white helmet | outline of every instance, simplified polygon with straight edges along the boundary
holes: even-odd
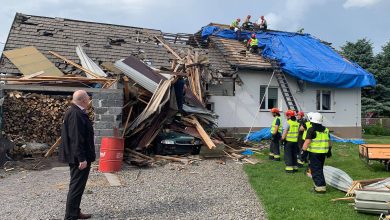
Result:
[[[310,122],[318,124],[322,124],[323,122],[323,117],[320,113],[316,112],[317,113],[314,113],[311,115]]]
[[[315,113],[312,112],[310,112],[306,114],[307,117],[309,121],[311,121],[312,115]]]

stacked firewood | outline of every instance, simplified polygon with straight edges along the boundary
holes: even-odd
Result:
[[[10,92],[5,96],[5,99],[3,105],[3,132],[7,138],[14,141],[17,145],[29,142],[45,143],[51,145],[53,144],[60,135],[63,116],[70,102],[71,96],[48,95],[32,93]]]

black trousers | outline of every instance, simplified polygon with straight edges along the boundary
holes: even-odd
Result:
[[[278,131],[277,134],[272,136],[272,138],[270,148],[270,155],[276,157],[274,158],[279,158],[280,156],[280,143],[281,135]]]
[[[69,189],[67,197],[66,207],[65,220],[73,220],[78,219],[78,218],[80,211],[80,205],[82,197],[88,178],[91,166],[89,162],[87,166],[85,169],[81,170],[77,167],[80,165],[73,164],[69,164],[70,168],[70,180]]]
[[[286,168],[297,168],[296,166],[298,165],[297,162],[298,142],[291,142],[287,141],[284,150],[284,157]]]
[[[309,152],[309,168],[311,169],[311,173],[312,177],[314,183],[316,187],[326,186],[325,178],[324,176],[323,169],[326,156],[326,154],[319,153],[315,153]]]

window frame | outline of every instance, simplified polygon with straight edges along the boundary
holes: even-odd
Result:
[[[335,112],[334,110],[334,106],[332,101],[334,98],[334,91],[330,89],[317,89],[315,95],[316,93],[316,107],[316,111],[321,112]],[[330,109],[329,110],[323,109],[323,96],[324,92],[328,92],[330,93],[329,96],[330,97],[329,106]],[[319,106],[320,108],[318,110],[318,103],[317,96],[319,92]]]
[[[259,106],[260,111],[267,112],[273,108],[269,108],[269,102],[268,104],[269,97],[268,99],[269,89],[276,89],[276,96],[277,94],[276,101],[276,106],[273,106],[277,108],[278,108],[279,102],[278,104],[279,92],[279,87],[277,86],[269,86],[267,89],[267,85],[260,85],[259,89],[259,93],[260,99],[259,97],[259,102],[260,108]],[[261,91],[262,87],[265,87],[265,95],[264,104],[265,108],[261,108],[261,104],[260,106],[263,97],[261,95]]]

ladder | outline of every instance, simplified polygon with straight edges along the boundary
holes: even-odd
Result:
[[[298,106],[294,98],[292,93],[285,75],[281,69],[277,61],[271,61],[272,66],[274,70],[277,81],[282,94],[288,108],[290,110],[299,111]]]

